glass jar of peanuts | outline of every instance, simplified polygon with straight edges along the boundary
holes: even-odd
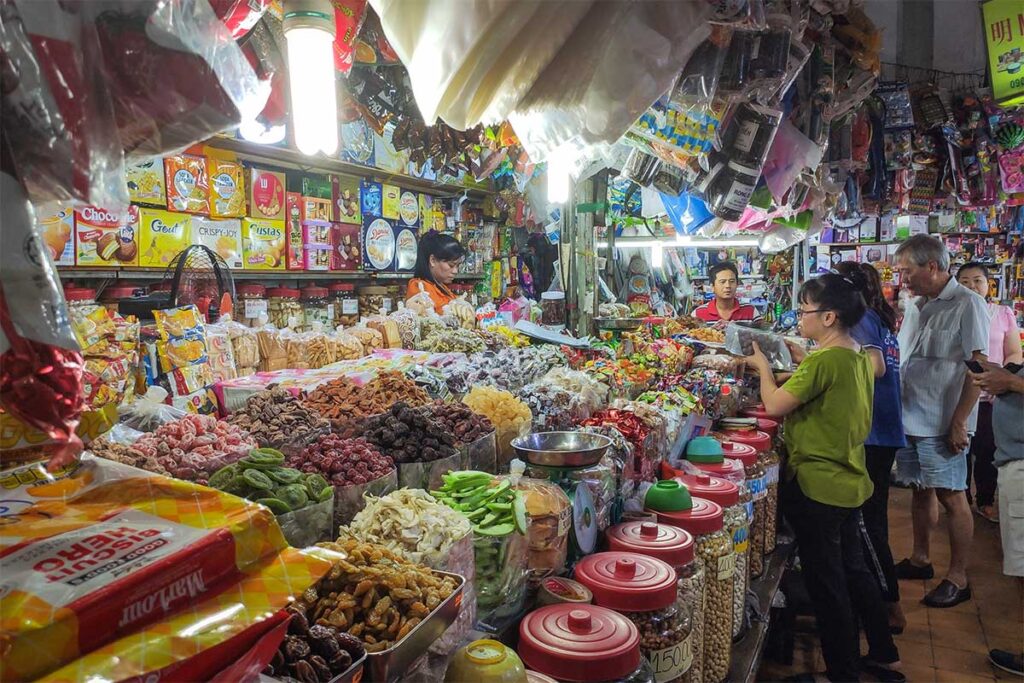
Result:
[[[757,444],[747,442],[739,431],[718,432],[718,437],[723,439],[722,447],[725,458],[740,460],[744,467],[746,487],[753,503],[753,516],[750,526],[749,564],[751,577],[756,579],[762,575],[764,566],[765,544],[767,521],[767,493],[766,489],[767,471],[758,456]],[[768,436],[758,431],[764,438],[763,443],[768,444]],[[739,435],[743,440],[733,438]]]
[[[669,680],[679,680],[689,683],[702,683],[703,673],[704,571],[703,563],[695,554],[695,544],[692,535],[679,527],[636,520],[615,525],[606,531],[607,544],[610,551],[631,552],[657,558],[671,565],[676,570],[677,586],[677,602],[684,616],[690,623],[689,637],[678,646],[678,656],[654,658],[652,662],[663,666],[674,665],[676,670],[655,670],[656,677],[661,675],[670,676]]]
[[[664,561],[635,553],[610,551],[586,556],[577,563],[574,570],[574,579],[592,591],[594,604],[614,610],[631,620],[640,632],[640,649],[651,665],[656,683],[683,681],[684,670],[692,664],[691,627],[688,611],[678,601],[676,570]]]
[[[718,504],[692,496],[691,507],[682,510],[668,511],[656,511],[658,522],[680,527],[695,537],[697,556],[703,561],[705,569],[706,590],[704,629],[703,683],[720,683],[725,680],[729,667],[731,654],[733,609],[732,605],[735,574],[735,556],[732,539],[725,531],[723,509]]]

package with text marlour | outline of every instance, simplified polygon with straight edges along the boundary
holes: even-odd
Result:
[[[0,681],[33,680],[85,654],[176,613],[184,613],[208,597],[224,591],[280,554],[288,546],[270,510],[207,487],[157,475],[86,454],[81,462],[52,475],[39,463],[0,473],[0,506],[7,511],[0,533]]]

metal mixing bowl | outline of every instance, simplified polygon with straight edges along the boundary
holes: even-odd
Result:
[[[583,432],[554,431],[535,433],[514,439],[511,444],[518,455],[532,464],[555,467],[580,467],[593,465],[599,462],[612,442],[610,438],[602,435]]]

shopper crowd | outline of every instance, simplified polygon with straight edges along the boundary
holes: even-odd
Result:
[[[967,263],[952,276],[948,251],[939,239],[919,234],[902,243],[896,253],[901,285],[910,295],[900,316],[885,298],[877,271],[870,265],[844,262],[834,272],[806,282],[800,290],[797,314],[800,335],[816,344],[812,352],[790,345],[798,369],[780,385],[757,344],[748,364],[760,375],[762,400],[768,413],[785,418],[785,439],[789,457],[782,491],[783,511],[796,536],[803,577],[814,608],[826,670],[824,675],[803,675],[800,680],[856,681],[864,671],[883,681],[903,681],[894,636],[907,625],[899,605],[899,579],[932,579],[931,544],[941,505],[948,519],[950,559],[941,580],[922,600],[930,608],[949,608],[971,599],[968,569],[974,525],[970,490],[973,472],[975,513],[1000,525],[1006,575],[1024,577],[1024,385],[1020,336],[1013,310],[989,301],[989,275],[983,263]],[[913,547],[909,556],[895,563],[888,541],[888,491],[894,463],[898,480],[912,487]],[[1022,653],[993,650],[989,657],[996,666],[1022,674]],[[865,633],[869,652],[861,657],[859,630]]]

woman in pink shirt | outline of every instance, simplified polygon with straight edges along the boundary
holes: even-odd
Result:
[[[970,498],[971,456],[974,460],[973,467],[976,493],[975,497],[976,511],[983,518],[994,523],[998,523],[998,509],[995,505],[995,497],[997,473],[993,463],[995,448],[992,427],[992,395],[982,394],[979,403],[977,430],[972,439],[968,455],[968,470],[967,491]],[[1013,310],[1006,306],[988,301],[991,319],[988,360],[998,365],[1022,362],[1022,351],[1020,333]],[[960,284],[976,292],[989,301],[989,273],[986,265],[978,262],[969,262],[958,269],[957,279]]]

